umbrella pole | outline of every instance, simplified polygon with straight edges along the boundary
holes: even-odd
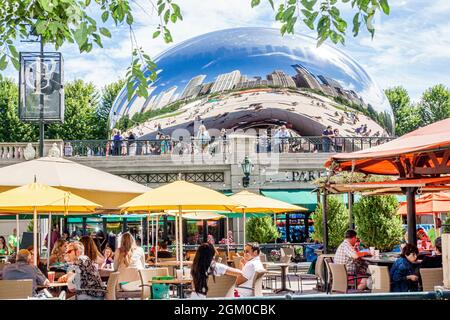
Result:
[[[229,256],[229,219],[227,215],[226,217],[226,236],[227,252],[227,260]]]
[[[243,212],[243,243],[245,247],[246,241],[246,213],[244,209]]]
[[[19,246],[20,242],[20,238],[19,221],[19,214],[17,214],[16,217],[16,226],[17,236],[16,251],[16,253],[17,251],[16,256],[17,254],[18,253],[20,249],[19,250],[20,244]]]
[[[155,263],[157,263],[158,255],[158,243],[159,229],[158,231],[159,225],[159,215],[157,215],[156,218],[155,236],[155,245]]]
[[[51,240],[52,236],[51,231],[51,213],[49,213],[48,221],[48,225],[47,242],[47,271],[49,271],[50,260],[51,244]]]
[[[144,244],[143,234],[144,235],[143,231],[144,233],[143,228],[143,219],[141,216],[141,222],[140,237],[141,241],[140,242],[142,247]]]
[[[235,218],[237,219],[237,243],[239,246],[240,242],[240,219],[239,217]]]
[[[150,256],[150,252],[149,241],[150,243],[149,234],[149,230],[150,224],[153,231],[153,221],[154,220],[150,220],[150,215],[147,215],[147,231],[146,229],[147,233],[147,252],[148,256]],[[153,236],[152,238],[152,246],[153,244]],[[149,222],[151,221],[151,223]]]
[[[33,254],[34,259],[33,260],[34,266],[37,266],[37,211],[36,207],[34,207],[33,220],[33,244],[34,256]]]
[[[180,255],[180,270],[183,270],[183,237],[182,218],[181,205],[179,208],[179,231],[180,237],[179,237]]]
[[[178,263],[179,261],[179,254],[178,239],[179,235],[178,226],[178,216],[176,213],[175,218],[175,237],[176,253],[176,259]]]

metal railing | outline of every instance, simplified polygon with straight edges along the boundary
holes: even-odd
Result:
[[[307,137],[275,138],[251,137],[244,139],[225,139],[212,137],[210,140],[186,139],[120,140],[76,140],[64,141],[64,156],[67,157],[123,156],[151,156],[208,154],[213,155],[227,155],[242,149],[244,144],[255,153],[319,153],[328,152],[332,153],[351,152],[370,148],[392,140],[392,137],[341,137],[331,138],[319,136],[309,136]]]

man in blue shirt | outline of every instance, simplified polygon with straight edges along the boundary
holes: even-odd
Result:
[[[37,293],[37,285],[44,286],[49,285],[49,281],[37,267],[31,264],[31,253],[25,249],[20,249],[17,255],[16,263],[7,265],[4,267],[2,276],[4,280],[18,280],[29,279],[33,280],[33,289],[34,293]]]

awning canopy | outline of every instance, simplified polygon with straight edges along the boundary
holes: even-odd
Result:
[[[402,194],[401,188],[410,187],[417,187],[422,188],[422,192],[428,191],[427,192],[439,190],[446,190],[450,189],[450,176],[443,176],[445,177],[412,179],[401,179],[385,181],[369,182],[360,182],[348,184],[330,184],[327,188],[330,192],[336,193],[374,191],[378,194]]]
[[[325,166],[330,167],[334,162],[338,167],[333,169],[375,174],[406,176],[405,168],[409,167],[416,174],[430,174],[449,173],[450,139],[450,118],[448,118],[419,129],[384,144],[368,149],[350,153],[342,153],[334,155],[326,162]]]
[[[301,206],[305,208],[309,211],[314,211],[317,206],[317,194],[310,189],[294,189],[290,190],[262,190],[260,191],[262,195],[292,204]]]

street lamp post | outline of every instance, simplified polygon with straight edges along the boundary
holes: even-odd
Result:
[[[248,157],[249,156],[245,156],[244,160],[241,164],[241,167],[244,174],[244,176],[242,180],[243,184],[243,187],[246,188],[249,186],[250,182],[250,175],[252,171],[253,166],[251,162]]]

